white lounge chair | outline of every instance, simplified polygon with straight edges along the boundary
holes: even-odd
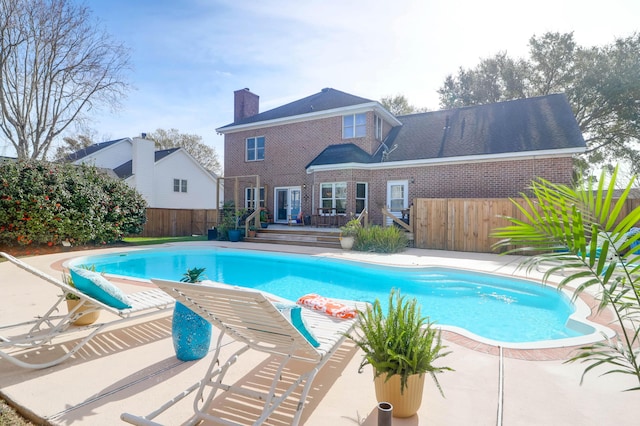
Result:
[[[115,308],[88,295],[4,252],[0,252],[0,255],[16,266],[28,272],[41,279],[57,286],[62,292],[54,303],[43,315],[26,322],[0,325],[0,357],[20,367],[36,369],[49,367],[59,364],[72,356],[102,330],[135,319],[157,314],[161,311],[170,311],[173,307],[175,300],[164,292],[158,289],[147,290],[126,295],[130,308],[121,309]],[[24,350],[29,350],[51,344],[58,338],[71,333],[85,332],[90,332],[59,358],[45,362],[38,362],[37,357],[22,357]],[[114,314],[119,317],[103,322],[98,322],[84,326],[74,326],[73,323],[81,317],[97,310],[103,310]],[[64,305],[67,292],[76,295],[80,300],[76,308],[65,314],[67,309]],[[89,308],[82,312],[81,308]]]
[[[186,390],[147,416],[140,417],[125,413],[121,415],[122,420],[138,425],[159,425],[152,420],[196,389],[193,405],[194,414],[186,424],[196,424],[203,419],[224,424],[237,424],[211,413],[212,401],[219,391],[242,395],[264,401],[264,409],[254,425],[262,424],[286,398],[294,397],[296,388],[303,387],[296,401],[296,406],[291,425],[298,424],[312,382],[318,372],[345,340],[345,334],[353,328],[356,319],[338,319],[323,313],[304,308],[300,311],[309,329],[315,338],[317,347],[313,346],[276,306],[268,294],[255,290],[224,285],[203,285],[182,283],[152,279],[156,285],[221,330],[212,360],[203,379]],[[241,386],[240,382],[226,384],[222,382],[228,369],[237,361],[238,357],[250,349],[279,356],[283,359],[276,371],[268,392],[261,392]],[[300,360],[309,367],[292,383],[285,383],[280,376],[290,360]],[[224,361],[219,358],[222,340],[225,335],[244,345]],[[367,305],[363,302],[340,301],[357,309],[365,309]],[[285,384],[286,390],[278,392]]]

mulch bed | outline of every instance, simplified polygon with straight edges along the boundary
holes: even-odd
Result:
[[[128,247],[132,245],[124,242],[119,242],[117,243],[102,245],[93,245],[93,244],[65,247],[61,245],[52,246],[42,245],[36,245],[20,246],[16,245],[10,246],[0,244],[0,252],[4,252],[12,255],[16,257],[27,256],[31,256],[51,254],[66,252],[90,250],[101,248],[114,247]]]

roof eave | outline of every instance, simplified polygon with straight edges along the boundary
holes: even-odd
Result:
[[[374,111],[382,116],[388,121],[395,125],[401,125],[403,124],[381,106],[382,105],[375,101],[360,104],[308,113],[255,122],[233,126],[225,126],[216,129],[216,133],[227,134],[243,131],[270,127],[294,123],[307,121],[311,119],[318,119],[340,115],[347,113],[356,113],[370,111]]]
[[[535,159],[559,157],[565,157],[577,154],[583,154],[586,150],[585,146],[580,148],[569,148],[549,150],[514,152],[499,154],[459,156],[454,157],[411,160],[370,163],[346,163],[311,166],[307,168],[307,174],[323,171],[328,171],[348,169],[361,169],[376,170],[415,167],[432,166],[475,162],[474,163],[482,162],[503,161],[529,159]]]

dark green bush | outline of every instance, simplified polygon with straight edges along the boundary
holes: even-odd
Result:
[[[140,194],[121,181],[108,177],[93,166],[78,166],[37,161],[5,161],[0,164],[0,243],[11,245],[49,244],[55,245],[67,240],[73,244],[83,244],[88,242],[103,243],[121,240],[123,236],[140,233],[146,220],[146,203]]]
[[[403,251],[407,246],[408,240],[404,232],[395,226],[385,227],[374,225],[361,228],[358,230],[352,250],[360,251],[384,253],[395,253]]]

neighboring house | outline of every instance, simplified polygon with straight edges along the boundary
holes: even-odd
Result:
[[[174,148],[156,151],[153,141],[142,138],[124,138],[95,144],[67,156],[67,160],[75,164],[91,164],[104,169],[123,180],[130,186],[138,190],[151,208],[198,209],[217,209],[217,176],[207,170],[182,148]]]
[[[572,156],[585,151],[585,142],[565,96],[561,94],[469,107],[394,117],[378,102],[328,88],[319,93],[259,114],[259,97],[246,89],[234,92],[234,122],[216,129],[225,139],[224,172],[227,182],[234,176],[260,176],[260,203],[272,211],[276,222],[283,222],[302,211],[304,215],[317,215],[321,207],[335,208],[335,214],[347,216],[367,208],[372,223],[383,223],[381,207],[385,206],[397,215],[415,198],[471,198],[516,197],[526,190],[533,178],[540,177],[558,183],[570,184],[572,177]],[[239,203],[250,207],[254,191],[248,183],[233,192],[227,187],[227,200],[239,194]]]

